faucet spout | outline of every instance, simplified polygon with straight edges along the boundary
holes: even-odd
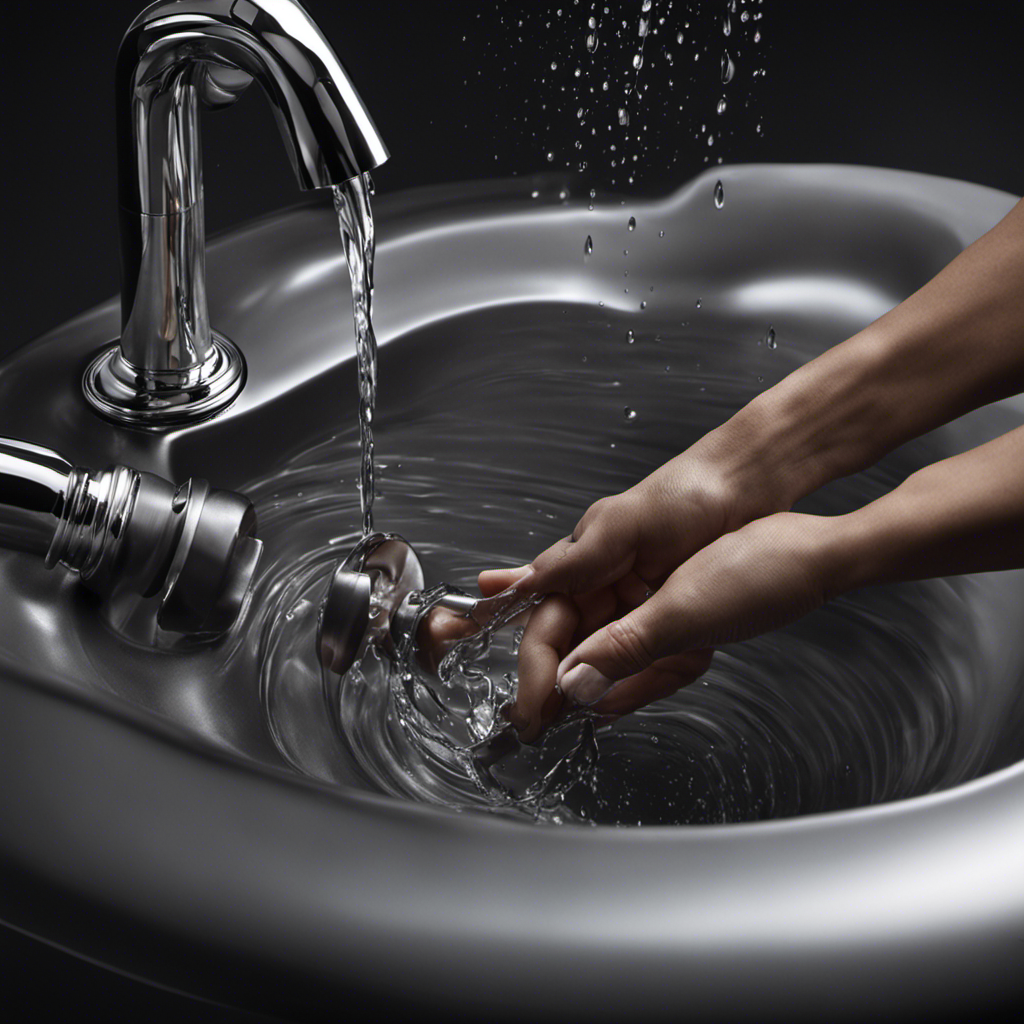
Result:
[[[205,283],[205,234],[198,105],[228,106],[256,80],[273,107],[300,189],[329,187],[368,172],[388,158],[387,150],[344,68],[317,26],[296,0],[162,0],[143,11],[130,26],[119,49],[116,74],[122,279],[122,331],[119,345],[101,354],[89,367],[83,386],[87,397],[101,413],[123,424],[160,430],[207,418],[230,404],[244,385],[245,362],[235,344],[210,329]]]

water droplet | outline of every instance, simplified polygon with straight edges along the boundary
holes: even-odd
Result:
[[[651,10],[652,4],[652,0],[643,0],[642,5],[642,12],[647,12]]]
[[[631,232],[635,230],[636,226],[636,220],[634,216],[630,216],[628,223],[628,230]]]
[[[602,83],[602,90],[607,92],[609,89],[609,83],[607,80]]]
[[[722,209],[724,205],[724,188],[721,180],[716,182],[714,190],[714,204],[717,209]]]
[[[584,259],[586,263],[587,258],[592,254],[593,250],[593,244],[592,237],[588,235],[585,242],[584,249]]]
[[[618,110],[618,123],[621,125],[629,125],[629,114],[627,109],[621,106]]]
[[[677,44],[682,44],[684,40],[684,36],[682,31],[678,31],[676,36]]]
[[[775,350],[777,346],[776,334],[773,326],[769,325],[763,340],[765,345],[771,350]]]
[[[716,109],[719,115],[723,114],[726,110],[727,106],[727,102],[724,96],[719,99]]]
[[[699,297],[695,302],[695,307],[699,309],[702,305],[702,301]]]
[[[633,64],[634,69],[638,70],[642,67],[643,63],[643,57],[642,53],[638,53],[634,55],[632,64]]]
[[[644,38],[647,36],[649,27],[649,19],[641,17],[639,23],[638,32],[639,38]]]
[[[663,229],[659,231],[659,237],[665,237],[665,232]]]
[[[633,345],[635,341],[634,333],[631,329],[627,331],[626,339],[628,344]]]
[[[636,419],[637,415],[636,411],[629,407],[624,407],[624,418],[631,421]]]
[[[556,62],[552,61],[550,65],[550,67],[552,71],[557,70],[557,66],[558,66]]]
[[[724,51],[722,56],[721,63],[721,79],[724,85],[732,81],[735,73],[735,66],[728,52]]]
[[[647,304],[645,300],[640,302],[639,308],[642,310],[646,309],[647,305]]]
[[[596,197],[596,190],[592,188],[589,193],[590,198],[593,199]]]
[[[722,27],[723,35],[727,37],[731,35],[731,23],[728,13],[723,18]]]
[[[554,158],[554,153],[549,151],[547,154],[547,161],[549,162],[553,162]]]
[[[594,53],[598,47],[599,41],[598,36],[596,32],[591,32],[586,37],[586,48],[589,53]]]

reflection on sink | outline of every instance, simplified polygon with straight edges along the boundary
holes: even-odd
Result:
[[[582,1007],[599,1020],[686,1004],[697,1018],[755,1016],[754,1006],[877,1009],[896,989],[939,1003],[969,977],[992,993],[1009,984],[1024,906],[1024,885],[1008,851],[1019,844],[1024,712],[1023,573],[976,577],[851,598],[808,625],[719,656],[706,689],[680,697],[691,723],[718,716],[718,733],[690,729],[691,755],[670,770],[697,782],[689,803],[660,820],[757,823],[649,830],[549,829],[412,802],[400,778],[383,780],[333,732],[301,649],[327,572],[359,532],[352,334],[332,210],[315,203],[259,220],[210,246],[208,292],[218,327],[245,349],[250,378],[236,403],[215,419],[159,437],[114,427],[92,415],[78,385],[84,365],[119,333],[114,304],[102,306],[13,355],[0,369],[0,433],[29,436],[87,464],[121,461],[174,479],[196,474],[250,495],[267,549],[254,598],[239,627],[218,643],[140,644],[128,606],[105,604],[18,554],[0,551],[5,634],[0,644],[4,777],[2,851],[19,892],[2,909],[7,921],[103,962],[196,993],[290,1013],[345,991],[385,992],[398,962],[408,997],[453,1005],[444,964],[460,962],[460,1003],[543,1017]],[[585,202],[547,203],[516,187],[424,190],[378,203],[377,332],[381,348],[378,523],[416,543],[431,579],[469,586],[481,565],[520,563],[568,530],[589,501],[632,483],[787,373],[897,304],[1010,209],[1012,196],[943,179],[866,168],[754,167],[719,169],[664,200],[586,209]],[[899,450],[870,472],[822,490],[807,507],[838,512],[884,491],[923,463],[973,446],[1022,421],[1024,402],[988,408]],[[754,692],[769,693],[763,717],[777,716],[782,747],[740,786],[741,749],[705,750]],[[863,720],[837,724],[809,681],[830,677],[864,684]],[[649,980],[643,993],[611,983],[623,955]],[[629,215],[629,288],[624,292],[622,249]],[[719,177],[729,199],[721,210],[711,200]],[[811,631],[834,638],[809,656]],[[759,344],[771,324],[778,348]],[[885,722],[903,726],[887,746]]]

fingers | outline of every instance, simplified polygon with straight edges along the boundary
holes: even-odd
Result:
[[[556,684],[566,697],[584,705],[595,705],[618,682],[637,675],[651,668],[660,658],[687,650],[686,636],[677,634],[675,607],[665,587],[650,599],[620,618],[614,620],[594,632],[561,661],[556,672]]]
[[[622,716],[671,695],[694,681],[706,672],[712,660],[713,649],[691,651],[661,659],[639,674],[624,679],[615,685],[591,707],[601,715]]]
[[[749,525],[706,546],[676,570],[648,601],[585,638],[559,665],[555,682],[566,697],[584,705],[596,705],[618,682],[641,674],[665,658],[750,637],[790,622],[821,604],[826,598],[824,565],[829,559],[827,519],[782,512]]]
[[[563,704],[562,695],[555,690],[554,681],[558,665],[572,647],[572,641],[579,619],[579,611],[572,601],[561,595],[551,595],[543,600],[533,611],[519,648],[517,699],[509,718],[524,742],[532,742],[557,715]]]
[[[503,588],[513,583],[525,593],[546,593],[581,594],[607,586],[627,573],[635,560],[637,544],[640,531],[639,508],[636,500],[623,494],[597,501],[588,509],[571,536],[557,542],[539,554],[529,566],[516,570],[491,570],[481,574],[479,582],[482,589]]]
[[[507,589],[530,573],[531,569],[530,564],[520,567],[503,569],[487,570],[480,573],[478,577],[478,585],[482,595],[486,597],[491,597]]]

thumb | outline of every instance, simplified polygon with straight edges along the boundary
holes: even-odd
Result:
[[[683,652],[689,649],[688,639],[680,629],[678,611],[663,587],[650,599],[623,617],[608,624],[590,635],[559,664],[556,675],[556,687],[568,698],[580,704],[590,705],[601,699],[619,682],[644,672],[666,655]]]

